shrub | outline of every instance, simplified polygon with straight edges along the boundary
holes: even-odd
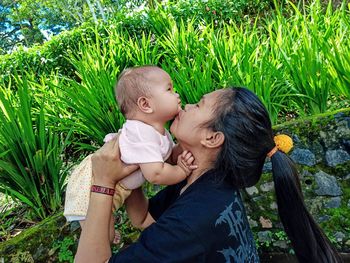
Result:
[[[47,123],[45,116],[45,110],[41,102],[38,108],[32,107],[35,103],[27,81],[17,78],[17,87],[18,91],[14,92],[9,89],[0,89],[0,98],[0,191],[8,194],[12,197],[27,205],[33,210],[37,217],[42,219],[59,209],[62,203],[62,194],[68,167],[63,166],[62,155],[67,144],[67,140],[64,141]]]

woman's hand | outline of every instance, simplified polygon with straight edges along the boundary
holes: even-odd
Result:
[[[123,163],[120,159],[119,142],[119,134],[111,140],[107,142],[98,150],[93,154],[92,159],[92,170],[94,178],[94,183],[102,186],[107,187],[114,188],[115,184],[122,179],[137,169],[139,167],[136,165],[127,165]]]

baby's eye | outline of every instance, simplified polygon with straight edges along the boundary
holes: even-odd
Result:
[[[195,104],[197,105],[195,106],[199,108],[199,104]]]

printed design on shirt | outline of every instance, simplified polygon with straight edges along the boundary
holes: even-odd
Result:
[[[244,209],[241,201],[237,197],[222,213],[221,211],[219,218],[215,221],[215,226],[222,224],[227,224],[230,231],[228,235],[233,237],[236,242],[232,242],[238,245],[232,248],[233,247],[224,248],[217,252],[223,254],[226,263],[234,262],[239,263],[247,262],[251,263],[259,262],[259,258],[258,258],[250,230],[248,222],[244,222]]]

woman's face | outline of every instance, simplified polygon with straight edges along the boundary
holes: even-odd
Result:
[[[220,95],[222,95],[225,90],[221,89],[207,94],[202,97],[200,101],[196,104],[187,104],[184,109],[177,116],[171,125],[170,130],[180,143],[190,146],[194,146],[199,145],[201,140],[205,139],[204,137],[206,133],[207,128],[203,127],[203,125],[214,118],[213,113],[216,107],[216,105],[219,101]]]

